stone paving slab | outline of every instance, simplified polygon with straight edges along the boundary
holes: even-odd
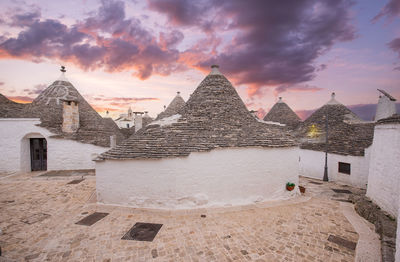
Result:
[[[0,238],[0,245],[3,251],[2,259],[13,261],[324,261],[354,261],[355,251],[328,241],[329,235],[335,235],[352,242],[357,242],[358,236],[353,227],[341,212],[339,201],[332,200],[334,192],[330,188],[346,188],[334,183],[325,183],[321,185],[311,184],[309,179],[301,178],[301,184],[307,188],[305,196],[292,200],[270,203],[263,203],[242,207],[211,209],[175,211],[145,210],[111,206],[98,205],[92,200],[95,189],[95,179],[86,179],[79,184],[65,186],[71,178],[52,180],[37,180],[30,173],[23,176],[12,177],[0,180],[0,228],[4,231]],[[152,242],[131,241],[121,240],[122,236],[137,222],[164,224]],[[94,212],[106,212],[110,214],[91,226],[81,226],[74,223]],[[49,215],[30,224],[22,222],[28,217],[40,217],[40,213]]]

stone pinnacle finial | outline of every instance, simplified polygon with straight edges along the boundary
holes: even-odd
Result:
[[[177,91],[177,95],[180,95],[180,91]]]
[[[61,66],[60,72],[61,71],[63,73],[67,72],[66,71],[65,66]]]
[[[327,102],[328,106],[330,104],[331,105],[340,104],[335,98],[335,92],[332,92],[330,101]]]
[[[282,103],[283,101],[282,102],[282,97],[279,97],[278,103]]]
[[[221,75],[220,71],[219,70],[219,65],[215,65],[215,64],[211,66],[211,70],[210,75]]]

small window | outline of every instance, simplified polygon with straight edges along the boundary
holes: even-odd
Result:
[[[129,127],[130,129],[130,125],[128,124],[126,124],[128,129]]]
[[[349,163],[339,162],[338,165],[338,172],[346,174],[349,174],[350,176],[351,170],[351,165]]]
[[[68,101],[67,104],[70,105],[71,105],[71,101]]]

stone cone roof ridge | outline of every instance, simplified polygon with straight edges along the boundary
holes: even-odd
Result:
[[[231,83],[221,74],[209,74],[200,84],[183,107],[178,112],[181,116],[177,122],[163,127],[151,124],[142,129],[118,146],[102,154],[97,160],[112,159],[133,159],[160,158],[186,156],[193,152],[209,151],[216,148],[239,147],[289,147],[298,145],[294,137],[281,127],[258,122],[249,112]]]
[[[333,104],[329,102],[334,101],[331,99],[330,101],[317,110],[309,117],[305,121],[301,123],[296,131],[299,137],[303,137],[303,143],[301,144],[301,148],[319,151],[325,151],[325,135],[326,115],[328,118],[328,152],[344,155],[364,156],[364,149],[368,147],[372,144],[374,124],[364,122],[353,112],[335,99]],[[320,134],[317,138],[309,138],[308,136],[310,129],[313,125],[316,128]]]
[[[185,103],[184,99],[180,96],[179,91],[176,96],[174,98],[170,103],[167,108],[156,117],[156,121],[157,120],[177,114],[180,109],[185,105]]]
[[[40,116],[41,120],[41,126],[44,127],[57,134],[57,137],[66,138],[105,147],[110,146],[110,135],[117,135],[117,143],[121,142],[125,137],[121,134],[117,125],[111,125],[107,119],[103,119],[89,104],[80,94],[76,88],[68,81],[63,81],[57,80],[48,87],[34,100],[30,106],[31,110]],[[63,101],[75,101],[78,103],[79,111],[79,118],[80,126],[77,132],[73,133],[63,133],[61,129],[63,118]]]
[[[276,122],[287,125],[291,128],[296,128],[301,121],[301,120],[295,112],[284,102],[280,99],[270,110],[265,116],[263,120],[265,121],[269,121]]]
[[[377,124],[379,125],[384,124],[400,124],[400,114],[395,114],[389,117],[378,120]]]
[[[25,109],[29,107],[29,104],[18,103],[8,99],[7,97],[1,94],[0,95],[0,118],[30,118],[35,117],[32,111],[27,110]]]
[[[62,77],[54,82],[43,91],[29,104],[22,104],[16,103],[0,95],[0,117],[13,118],[40,118],[41,122],[40,126],[43,127],[56,134],[54,137],[76,140],[83,143],[88,143],[100,146],[107,147],[110,145],[110,135],[117,135],[117,143],[121,142],[124,138],[116,124],[102,118],[88,103],[80,94],[76,88],[68,81],[59,80],[62,79],[67,80],[62,72]],[[79,110],[79,118],[80,126],[77,132],[73,133],[63,133],[61,129],[63,118],[63,101],[74,101],[78,102]]]

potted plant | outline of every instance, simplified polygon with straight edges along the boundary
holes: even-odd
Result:
[[[290,182],[289,181],[286,185],[286,189],[289,191],[291,191],[295,188],[295,184]]]

